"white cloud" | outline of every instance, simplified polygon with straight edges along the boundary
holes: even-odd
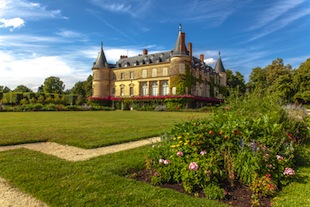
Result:
[[[12,54],[5,53],[0,51],[0,72],[1,76],[0,81],[0,85],[8,86],[9,88],[14,89],[18,85],[24,85],[30,88],[36,88],[44,83],[45,78],[51,76],[55,76],[60,78],[66,85],[66,89],[71,88],[76,82],[85,80],[90,73],[90,72],[83,72],[76,67],[84,67],[79,65],[73,65],[68,61],[59,56],[49,56],[27,57],[27,59],[18,59]]]
[[[130,15],[133,17],[139,17],[145,15],[153,3],[152,0],[146,0],[142,1],[138,0],[118,0],[120,1],[116,2],[113,0],[91,0],[92,3],[106,10],[113,12],[121,13],[125,13]]]
[[[274,4],[264,11],[260,11],[258,15],[257,14],[257,18],[250,28],[247,29],[250,30],[255,30],[265,26],[269,24],[286,13],[293,9],[304,2],[306,0],[281,0],[280,2],[276,1],[275,0]]]
[[[12,27],[11,30],[11,31],[16,28],[20,28],[20,27],[24,26],[24,20],[20,18],[14,18],[12,19],[0,19],[0,28],[5,28],[10,27],[8,28]]]
[[[208,65],[212,65],[216,63],[216,60],[213,58],[208,58],[203,60],[205,61],[204,62]]]
[[[73,38],[80,37],[80,33],[74,31],[68,30],[63,30],[57,33],[56,34],[63,37],[68,38]]]
[[[18,28],[22,26],[24,26],[25,20],[29,21],[30,20],[36,20],[44,18],[67,18],[61,15],[61,10],[51,10],[47,9],[47,7],[42,5],[38,3],[34,3],[27,0],[0,0],[0,24],[0,28],[9,28],[13,29]]]

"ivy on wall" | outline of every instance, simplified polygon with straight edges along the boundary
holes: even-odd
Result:
[[[191,69],[187,63],[185,70],[185,74],[179,74],[175,76],[171,77],[170,81],[171,87],[176,87],[176,94],[178,95],[187,94],[191,94],[191,90],[193,86],[195,86],[197,82],[201,83],[202,81],[202,79],[200,78],[196,78],[193,74]],[[187,89],[189,91],[186,91],[186,87]]]

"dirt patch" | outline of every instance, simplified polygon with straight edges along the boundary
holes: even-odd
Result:
[[[233,187],[225,187],[226,194],[225,199],[221,200],[221,202],[228,204],[235,207],[250,207],[252,201],[251,197],[252,193],[249,187],[243,185],[237,184]],[[181,184],[167,183],[165,184],[159,186],[159,187],[172,189],[179,192],[189,195],[194,196],[198,194],[199,197],[205,197],[204,193],[201,191],[190,194],[186,192]],[[133,173],[132,176],[133,178],[139,181],[144,181],[142,182],[150,183],[152,175],[148,170],[143,170]],[[272,198],[264,198],[260,200],[260,206],[263,207],[271,207],[270,203]]]

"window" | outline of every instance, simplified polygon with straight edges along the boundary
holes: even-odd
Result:
[[[168,68],[163,68],[163,76],[168,76]]]
[[[124,80],[125,78],[125,74],[123,73],[121,73],[121,80]]]
[[[124,96],[124,92],[125,90],[126,89],[122,88],[120,90],[120,96]]]
[[[142,96],[146,96],[148,94],[148,90],[147,86],[148,88],[147,83],[143,83],[141,87],[142,91]]]
[[[163,81],[162,84],[161,89],[162,87],[162,95],[168,95],[169,94],[169,90],[168,81]]]
[[[112,88],[112,96],[115,96],[115,88]]]
[[[134,79],[134,72],[132,70],[130,73],[130,79]]]
[[[157,96],[158,94],[158,86],[157,82],[153,82],[152,85],[152,94],[153,96]]]
[[[185,64],[184,63],[180,63],[179,73],[182,74],[186,73],[185,72]]]
[[[172,94],[175,95],[176,95],[176,87],[173,87],[172,90]]]
[[[143,70],[142,73],[142,78],[147,78],[147,70]]]
[[[134,92],[134,88],[132,87],[130,87],[130,96],[133,96]]]
[[[157,69],[155,68],[156,69],[152,69],[152,77],[157,77]]]

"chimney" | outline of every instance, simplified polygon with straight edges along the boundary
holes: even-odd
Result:
[[[185,52],[185,33],[181,32],[180,43],[180,50],[181,52]]]
[[[147,55],[148,54],[148,50],[147,49],[143,49],[143,55]]]
[[[192,62],[192,44],[190,41],[188,44],[188,48],[191,64]]]
[[[120,59],[124,59],[129,57],[126,55],[122,55],[121,54]]]
[[[204,54],[200,54],[200,61],[203,62],[204,62]]]

